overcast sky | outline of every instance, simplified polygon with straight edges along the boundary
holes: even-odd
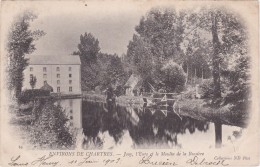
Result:
[[[148,8],[140,8],[132,4],[126,8],[117,4],[110,6],[108,3],[102,2],[98,4],[92,3],[79,3],[71,5],[61,9],[58,9],[52,5],[48,6],[48,10],[36,10],[39,18],[32,23],[32,29],[40,29],[46,32],[45,36],[39,39],[36,43],[37,50],[32,54],[41,55],[50,55],[71,54],[72,52],[77,50],[77,46],[79,42],[80,35],[86,32],[91,33],[99,40],[100,48],[103,53],[117,54],[120,56],[127,51],[127,46],[135,31],[135,26],[139,24],[140,18],[147,12]]]
[[[33,10],[39,17],[31,23],[31,30],[41,29],[47,34],[36,41],[36,50],[32,55],[67,55],[72,53],[77,50],[77,46],[79,42],[80,35],[86,32],[91,33],[99,40],[99,44],[102,52],[112,54],[116,53],[120,56],[127,51],[127,45],[132,38],[135,31],[135,27],[139,24],[141,17],[145,15],[151,8],[161,6],[169,5],[166,0],[153,3],[153,1],[145,0],[141,1],[129,0],[91,0],[83,1],[85,0],[73,1],[26,1],[6,1],[3,5],[2,20],[6,20],[2,32],[7,33],[11,28],[7,25],[12,22],[16,15],[27,9]]]
[[[171,6],[178,10],[181,6],[185,8],[195,6],[190,2],[165,0],[163,1],[157,1],[145,0],[141,1],[133,0],[92,0],[66,1],[6,1],[2,5],[1,19],[6,21],[5,22],[2,27],[2,33],[6,33],[11,29],[8,25],[13,21],[14,16],[28,8],[38,14],[38,19],[33,21],[31,24],[31,30],[38,29],[45,31],[46,35],[39,39],[36,43],[37,50],[32,54],[39,55],[67,55],[77,50],[77,46],[79,42],[80,35],[86,32],[91,33],[99,40],[101,52],[113,54],[115,53],[120,56],[127,51],[127,46],[135,31],[135,26],[139,24],[140,19],[153,7]],[[196,2],[196,6],[205,2]]]

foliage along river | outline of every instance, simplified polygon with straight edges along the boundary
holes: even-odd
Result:
[[[143,149],[150,148],[189,148],[195,146],[199,148],[203,147],[210,148],[221,147],[231,144],[240,137],[244,129],[239,127],[198,120],[187,116],[182,116],[177,114],[170,108],[157,107],[156,109],[144,107],[122,106],[116,104],[108,105],[105,103],[86,101],[82,101],[82,99],[65,99],[58,102],[66,111],[70,119],[70,126],[78,130],[77,140],[76,145],[84,149],[114,149],[122,147],[125,148]]]

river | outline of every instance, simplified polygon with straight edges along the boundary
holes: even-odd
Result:
[[[77,130],[77,147],[84,149],[112,149],[123,148],[127,149],[131,148],[136,149],[163,148],[190,148],[195,146],[199,148],[213,148],[224,147],[228,145],[232,145],[243,133],[244,128],[205,121],[197,120],[188,116],[182,116],[170,108],[161,107],[151,108],[143,106],[121,106],[118,104],[108,104],[99,102],[83,101],[80,99],[64,99],[58,102],[65,110],[70,120],[69,126]]]

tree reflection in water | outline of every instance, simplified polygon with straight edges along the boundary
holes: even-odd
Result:
[[[187,117],[181,117],[177,115],[173,112],[172,108],[167,108],[167,110],[162,110],[159,108],[155,108],[157,109],[142,107],[138,108],[130,107],[124,107],[117,105],[114,103],[109,104],[85,101],[84,100],[82,108],[82,120],[83,132],[85,136],[83,144],[83,149],[102,149],[106,138],[102,138],[100,134],[104,134],[106,131],[112,137],[116,145],[120,145],[124,138],[124,134],[128,131],[131,138],[133,142],[133,147],[138,148],[148,148],[157,147],[169,148],[174,146],[181,147],[178,143],[178,139],[177,138],[178,134],[184,134],[188,132],[192,135],[196,130],[206,132],[209,128],[209,123],[205,121],[201,121],[197,120]]]

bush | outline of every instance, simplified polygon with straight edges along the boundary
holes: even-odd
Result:
[[[201,98],[212,98],[213,96],[213,91],[214,87],[213,82],[211,79],[207,79],[206,81],[205,79],[199,87],[201,91]]]
[[[67,125],[68,119],[63,108],[59,106],[54,105],[54,102],[50,100],[46,101],[42,100],[39,105],[34,107],[34,109],[38,116],[36,117],[34,121],[30,127],[30,136],[29,138],[31,143],[40,146],[40,148],[45,149],[45,148],[50,149],[65,149],[63,148],[69,149],[73,147],[75,143],[73,135],[71,134],[68,126]]]
[[[184,88],[186,76],[184,71],[183,70],[181,66],[180,66],[174,62],[173,61],[169,61],[168,63],[161,68],[161,78],[160,76],[164,89],[168,92],[181,92]]]
[[[29,89],[31,90],[26,90],[22,92],[18,98],[19,103],[27,103],[31,101],[37,97],[48,96],[50,95],[50,91],[46,90],[38,89]]]

